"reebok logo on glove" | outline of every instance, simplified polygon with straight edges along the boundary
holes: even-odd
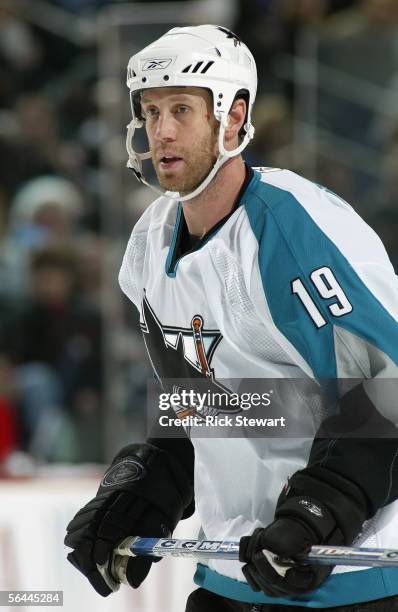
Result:
[[[320,518],[323,518],[323,513],[320,507],[309,501],[305,499],[301,499],[298,503],[303,506],[311,513],[316,516]]]

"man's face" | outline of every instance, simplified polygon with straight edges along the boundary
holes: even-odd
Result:
[[[214,165],[218,155],[218,121],[214,118],[211,95],[207,90],[195,87],[170,87],[166,88],[155,88],[144,91],[141,100],[142,112],[145,122],[153,164],[161,187],[166,190],[179,192],[182,194],[191,192],[204,180]]]

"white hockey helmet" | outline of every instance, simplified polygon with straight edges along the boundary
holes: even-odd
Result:
[[[165,195],[163,191],[147,182],[142,169],[142,160],[151,158],[151,152],[139,153],[134,150],[132,142],[135,130],[144,125],[140,111],[140,92],[149,88],[194,86],[208,89],[212,92],[214,116],[220,123],[218,143],[219,147],[219,156],[214,166],[202,183],[193,191],[180,198],[178,193],[166,192],[169,197],[183,201],[193,198],[203,191],[215,176],[222,165],[230,158],[239,155],[253,137],[254,131],[251,121],[252,111],[257,89],[257,73],[254,59],[248,48],[228,29],[213,25],[203,25],[192,27],[181,27],[173,28],[157,40],[130,58],[127,70],[127,85],[130,90],[131,107],[133,118],[128,126],[126,145],[129,158],[127,164],[134,171],[137,178],[158,193]],[[247,113],[240,143],[234,150],[228,151],[224,149],[224,133],[227,126],[228,114],[237,94],[243,94],[247,102]]]

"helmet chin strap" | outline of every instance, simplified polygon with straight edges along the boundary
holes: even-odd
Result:
[[[219,155],[213,167],[209,173],[199,186],[191,192],[181,197],[179,192],[164,191],[152,185],[145,179],[142,168],[142,161],[152,157],[151,152],[142,153],[138,153],[133,149],[132,142],[135,130],[143,126],[143,122],[136,117],[128,124],[127,129],[126,146],[129,158],[126,166],[133,170],[139,180],[159,195],[168,197],[174,200],[181,202],[190,200],[202,193],[214,178],[217,173],[227,160],[239,154],[245,147],[254,135],[254,129],[251,125],[249,130],[245,135],[240,145],[236,148],[230,151],[226,150],[224,146],[224,136],[228,123],[227,116],[223,113],[217,113],[216,117],[220,122],[220,126],[218,140]]]

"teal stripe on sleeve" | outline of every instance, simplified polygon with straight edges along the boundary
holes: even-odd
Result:
[[[319,227],[291,192],[260,182],[256,190],[245,203],[248,218],[259,247],[258,259],[265,297],[276,325],[309,364],[317,378],[336,378],[336,365],[333,335],[333,323],[364,339],[384,352],[398,365],[398,324],[361,280],[349,262],[332,241]],[[336,302],[336,298],[322,299],[310,278],[311,273],[323,267],[329,267],[353,307],[352,312],[339,316],[334,316],[327,307]],[[292,292],[292,282],[296,279],[300,279],[326,324],[318,328],[297,295]]]

